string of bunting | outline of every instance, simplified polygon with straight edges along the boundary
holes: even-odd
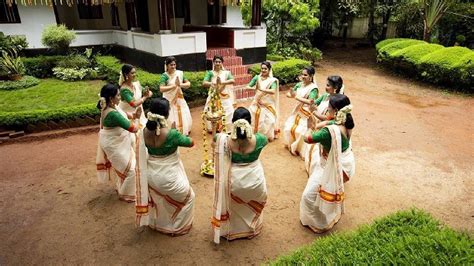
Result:
[[[131,0],[6,0],[6,5],[11,6],[14,4],[26,6],[41,5],[49,6],[56,5],[64,5],[71,6],[75,3],[78,4],[80,3],[88,5],[97,5],[108,4],[125,2],[129,2]]]

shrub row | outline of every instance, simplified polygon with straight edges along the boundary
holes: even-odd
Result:
[[[27,88],[34,86],[38,84],[39,84],[40,80],[34,77],[30,76],[23,76],[20,80],[16,81],[0,81],[0,90],[13,90]]]
[[[276,62],[272,65],[273,75],[279,79],[280,84],[294,83],[297,82],[297,78],[300,74],[303,68],[311,65],[312,64],[308,61],[300,59],[287,59],[289,60],[280,61]],[[250,70],[254,75],[260,73],[260,64],[256,64],[251,67]]]
[[[37,56],[39,57],[22,58],[23,63],[25,67],[26,74],[32,76],[39,78],[44,78],[53,77],[53,68],[57,67],[62,60],[66,58],[65,56]]]
[[[32,124],[37,124],[41,122],[45,123],[49,121],[59,122],[60,121],[72,120],[78,118],[88,116],[94,116],[99,114],[100,112],[96,107],[96,103],[92,104],[87,104],[50,110],[36,110],[16,112],[0,112],[0,125],[4,127],[21,130],[25,130],[27,125]]]
[[[396,70],[432,83],[446,85],[456,89],[466,91],[471,93],[474,92],[474,52],[468,48],[455,46],[456,47],[446,47],[436,44],[430,44],[424,41],[407,39],[390,39],[377,43],[377,60],[387,66]]]

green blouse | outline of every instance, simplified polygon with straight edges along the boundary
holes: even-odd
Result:
[[[132,123],[126,118],[121,114],[118,111],[114,110],[115,111],[110,111],[106,116],[103,121],[103,126],[106,127],[120,127],[126,130],[128,130],[132,127]]]
[[[315,100],[318,96],[319,92],[318,88],[313,88],[310,93],[308,99],[310,99]],[[297,83],[293,88],[293,91],[297,91],[300,87],[301,88],[303,83],[301,82]]]
[[[329,93],[325,93],[323,94],[318,98],[315,100],[315,104],[318,105],[319,105],[324,101],[328,99],[330,95]]]
[[[159,85],[165,85],[165,87],[168,83],[169,77],[165,71],[163,74],[161,74],[159,82]],[[187,82],[188,80],[185,75],[183,71],[183,82]]]
[[[263,148],[267,145],[268,141],[266,136],[260,133],[256,133],[255,135],[256,139],[256,143],[255,148],[253,152],[247,154],[243,154],[232,152],[232,157],[231,161],[235,163],[250,163],[257,160]]]
[[[331,147],[332,140],[331,135],[328,128],[326,127],[325,127],[317,131],[312,131],[310,138],[306,141],[309,143],[321,143],[325,151],[328,152],[330,151]],[[341,136],[341,141],[342,151],[344,152],[349,146],[349,141],[342,133]],[[330,120],[329,125],[334,124],[334,122]]]
[[[130,104],[131,102],[135,100],[134,98],[134,94],[132,90],[130,88],[126,87],[122,87],[120,90],[120,93],[121,99]],[[136,107],[134,106],[132,105],[132,107]]]
[[[252,87],[256,85],[257,81],[258,81],[259,75],[255,75],[248,85],[248,87]],[[277,87],[277,85],[276,80],[271,84],[270,89],[276,89]]]
[[[166,138],[165,142],[159,147],[149,147],[147,146],[148,153],[152,155],[169,155],[175,152],[179,146],[186,147],[192,147],[194,144],[191,138],[188,137],[180,133],[178,130],[174,129],[170,129]]]
[[[211,82],[211,81],[213,77],[213,71],[207,71],[205,77],[204,76],[204,81]],[[227,72],[226,80],[234,79],[234,78],[231,73],[232,72],[228,71]]]

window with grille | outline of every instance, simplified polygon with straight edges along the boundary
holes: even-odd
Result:
[[[77,5],[80,19],[101,19],[103,18],[102,9],[102,5],[92,5],[92,0],[89,0],[85,1],[80,1]]]
[[[6,0],[0,0],[0,23],[21,23],[21,22],[18,10],[17,5],[16,3],[12,3],[11,5],[6,3]]]

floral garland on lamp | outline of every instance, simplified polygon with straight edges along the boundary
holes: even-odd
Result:
[[[207,130],[206,121],[208,120],[212,122],[210,123],[217,124],[220,120],[222,125],[221,129],[222,133],[227,131],[226,122],[226,118],[222,106],[220,96],[218,92],[217,88],[211,87],[209,91],[210,99],[209,106],[201,114],[202,125],[203,151],[203,162],[201,166],[200,174],[203,175],[213,176],[214,172],[214,164],[213,159],[210,159],[209,154],[209,146],[207,138]]]

